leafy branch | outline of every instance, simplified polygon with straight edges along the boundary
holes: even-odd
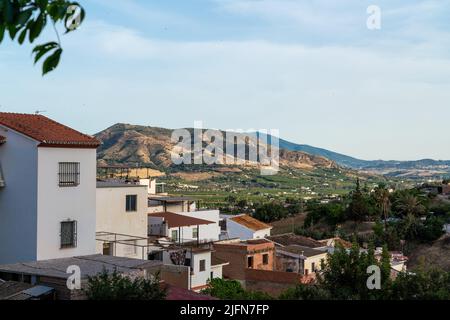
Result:
[[[63,50],[61,44],[59,35],[56,28],[56,23],[63,23],[66,34],[75,30],[79,27],[84,20],[85,16],[85,11],[78,2],[62,0],[0,0],[0,44],[8,33],[12,41],[16,41],[21,45],[26,41],[33,43],[42,33],[48,22],[52,22],[57,37],[57,41],[50,42],[35,46],[32,52],[35,64],[43,58],[42,71],[43,75],[54,70],[59,64]]]

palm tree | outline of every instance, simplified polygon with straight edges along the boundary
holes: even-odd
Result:
[[[426,208],[418,198],[411,194],[407,193],[400,196],[396,203],[396,205],[400,213],[405,216],[410,216],[408,215],[417,216],[421,215],[425,212]]]
[[[384,187],[385,186],[381,186],[376,188],[375,193],[375,198],[376,200],[382,216],[384,218],[385,230],[387,229],[387,220],[389,216],[391,206],[390,195],[389,190]]]

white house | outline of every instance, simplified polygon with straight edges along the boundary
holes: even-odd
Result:
[[[196,211],[196,204],[194,199],[188,197],[180,196],[166,196],[156,195],[149,193],[148,211],[149,213],[166,212],[172,212],[176,213],[187,212],[191,212]]]
[[[264,223],[246,214],[236,215],[237,216],[223,215],[221,216],[223,229],[221,235],[221,240],[229,239],[238,238],[242,240],[261,239],[270,236],[272,226]]]
[[[148,232],[149,236],[155,236],[168,237],[174,242],[178,243],[193,242],[210,242],[219,240],[220,228],[218,222],[219,213],[216,209],[210,211],[199,211],[188,213],[157,212],[157,213],[148,213]]]
[[[0,162],[2,175],[0,187],[0,264],[50,259],[95,254],[96,166],[96,149],[99,145],[99,141],[92,137],[81,133],[40,115],[0,113],[0,134],[2,142],[0,146]]]
[[[132,258],[147,259],[147,185],[142,185],[103,181],[105,182],[97,182],[96,197],[97,197],[96,212],[97,253],[114,256]]]
[[[212,249],[208,247],[182,247],[184,246],[179,247],[173,246],[174,247],[166,248],[162,253],[162,261],[165,265],[169,264],[186,266],[190,267],[189,284],[189,289],[195,291],[200,291],[208,286],[209,280],[216,278],[222,278],[222,267],[230,263],[212,256]]]

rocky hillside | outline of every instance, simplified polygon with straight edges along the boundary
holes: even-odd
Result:
[[[99,164],[123,164],[149,166],[162,169],[172,166],[171,153],[175,144],[171,140],[172,130],[161,128],[123,124],[117,124],[104,130],[95,135],[102,143],[98,151]],[[321,156],[311,155],[307,153],[298,151],[291,151],[280,149],[280,165],[283,167],[289,167],[308,170],[316,168],[336,168],[337,166],[333,161]],[[247,162],[246,165],[256,165],[255,163]]]

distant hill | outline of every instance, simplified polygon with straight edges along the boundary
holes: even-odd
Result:
[[[149,166],[161,169],[172,167],[171,153],[175,145],[171,140],[172,130],[163,128],[118,123],[94,135],[103,143],[98,150],[98,158],[100,164],[123,164]],[[294,150],[286,150],[280,150],[280,166],[302,169],[327,168],[337,168],[336,163],[322,156]],[[252,165],[252,163],[246,163],[246,165]],[[187,129],[192,132],[194,129]],[[251,148],[256,148],[256,146],[251,146]]]
[[[279,138],[280,158],[280,166],[303,169],[326,168],[347,168],[364,172],[369,174],[384,175],[388,177],[411,179],[438,179],[450,176],[450,161],[442,160],[425,159],[414,161],[405,161],[363,160],[325,149],[303,144],[298,144]],[[174,144],[171,140],[172,129],[118,123],[94,135],[103,142],[98,151],[99,164],[126,164],[152,166],[159,169],[172,167],[171,154]],[[266,139],[270,145],[272,137],[260,133],[261,137]]]

